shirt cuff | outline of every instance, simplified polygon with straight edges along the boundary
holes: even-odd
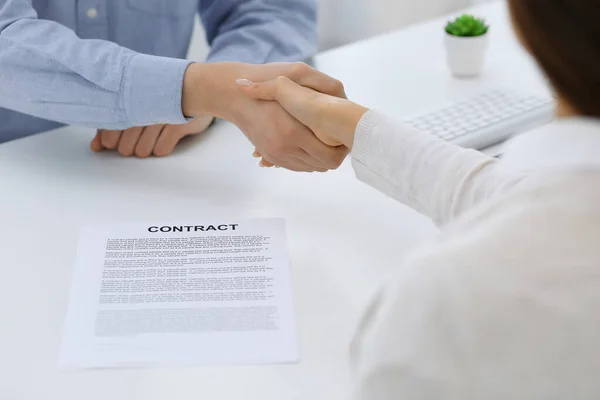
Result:
[[[184,124],[189,120],[183,115],[182,106],[183,81],[186,70],[192,62],[187,60],[153,56],[142,54],[137,54],[131,60],[125,72],[123,89],[122,93],[123,107],[127,117],[133,126],[146,126],[156,124]]]

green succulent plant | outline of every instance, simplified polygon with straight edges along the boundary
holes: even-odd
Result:
[[[484,35],[489,31],[489,27],[483,19],[477,18],[473,16],[468,14],[464,14],[453,21],[448,22],[446,26],[445,31],[449,34],[454,36],[465,37],[475,37]]]

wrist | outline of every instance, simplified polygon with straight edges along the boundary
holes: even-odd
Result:
[[[204,68],[203,64],[194,63],[189,66],[184,76],[182,95],[182,112],[187,117],[197,117],[204,114],[207,114],[206,106],[202,100],[202,96],[199,92],[203,90],[204,83],[203,78],[204,73],[203,72]]]
[[[350,149],[353,147],[355,134],[359,123],[364,114],[369,111],[369,109],[358,104],[345,100],[335,100],[332,109],[334,118],[329,119],[335,124],[329,128],[333,139]]]
[[[237,79],[237,68],[236,63],[198,63],[190,65],[184,77],[182,105],[184,114],[188,117],[195,117],[209,115],[235,122],[237,115],[236,110],[241,109],[240,101],[243,101],[239,93],[239,89],[234,81]]]

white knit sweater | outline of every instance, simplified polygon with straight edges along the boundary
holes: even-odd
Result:
[[[371,110],[362,118],[356,133],[353,162],[358,178],[434,219],[442,227],[439,236],[403,260],[399,260],[396,278],[385,285],[367,310],[352,346],[352,361],[357,377],[354,398],[362,400],[418,400],[600,399],[600,249],[600,121],[584,119],[564,120],[523,135],[511,143],[501,161],[471,150],[465,150],[402,126]]]

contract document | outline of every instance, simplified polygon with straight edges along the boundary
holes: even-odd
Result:
[[[92,226],[82,229],[58,365],[63,368],[117,368],[195,365],[283,363],[297,362],[299,356],[293,307],[289,258],[286,246],[285,223],[280,218],[242,221],[196,221],[165,223],[138,223]]]

